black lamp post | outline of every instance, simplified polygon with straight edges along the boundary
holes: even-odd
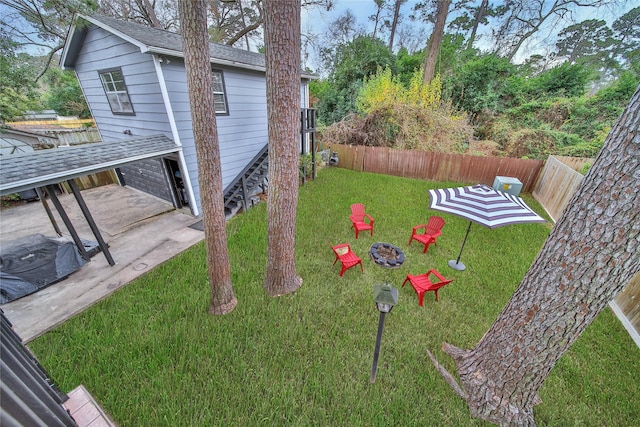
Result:
[[[376,378],[377,366],[384,323],[386,313],[389,313],[398,302],[398,290],[387,283],[374,285],[374,299],[376,306],[380,313],[377,335],[372,368],[370,379],[370,383],[374,383]]]

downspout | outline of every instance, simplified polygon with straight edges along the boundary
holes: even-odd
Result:
[[[306,123],[306,110],[309,109],[309,80],[301,80],[302,88],[301,93],[302,91],[301,107],[304,111],[305,116],[301,125],[302,138],[304,146],[302,153],[309,152],[311,151],[311,147],[309,145],[309,140],[308,133],[305,132],[306,125],[302,126],[303,123]]]
[[[181,141],[175,120],[174,114],[171,105],[167,87],[166,84],[161,66],[161,62],[158,55],[153,55],[153,60],[161,91],[164,104],[168,118],[174,142],[177,146],[182,147]],[[190,207],[191,211],[194,216],[199,216],[199,212],[192,186],[191,180],[184,155],[182,148],[178,153],[181,172],[184,174],[183,181],[185,183],[190,203]]]

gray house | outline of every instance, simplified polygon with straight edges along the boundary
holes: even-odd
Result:
[[[75,71],[103,141],[129,140],[133,145],[139,137],[162,135],[172,140],[178,148],[177,152],[160,159],[149,159],[119,167],[119,176],[123,183],[150,193],[173,203],[176,207],[189,206],[194,215],[200,215],[200,193],[196,153],[192,128],[181,35],[99,15],[84,16],[80,15],[70,29],[60,61],[61,67]],[[266,96],[265,55],[212,43],[209,47],[210,53],[225,199],[225,207],[234,187],[246,193],[247,184],[241,178],[256,170],[266,170],[266,150],[268,139]],[[304,124],[309,115],[304,113],[309,106],[308,83],[315,75],[302,72],[300,87],[300,104]]]

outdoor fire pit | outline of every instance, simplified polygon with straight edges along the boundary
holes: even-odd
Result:
[[[405,254],[400,248],[388,243],[379,242],[373,244],[370,249],[369,254],[372,261],[379,266],[386,268],[398,268],[405,262]]]

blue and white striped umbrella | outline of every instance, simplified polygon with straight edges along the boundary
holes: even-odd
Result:
[[[504,192],[498,191],[484,184],[471,186],[429,190],[430,200],[431,198],[430,208],[459,216],[491,229],[507,225],[532,222],[545,222],[545,220],[533,211],[520,197]]]
[[[498,191],[484,184],[479,185],[429,190],[430,202],[430,208],[462,217],[470,221],[458,259],[449,261],[450,266],[458,270],[464,270],[465,266],[460,261],[460,257],[470,230],[472,221],[490,229],[508,225],[535,222],[545,222],[546,220],[534,212],[520,197],[504,192]]]

